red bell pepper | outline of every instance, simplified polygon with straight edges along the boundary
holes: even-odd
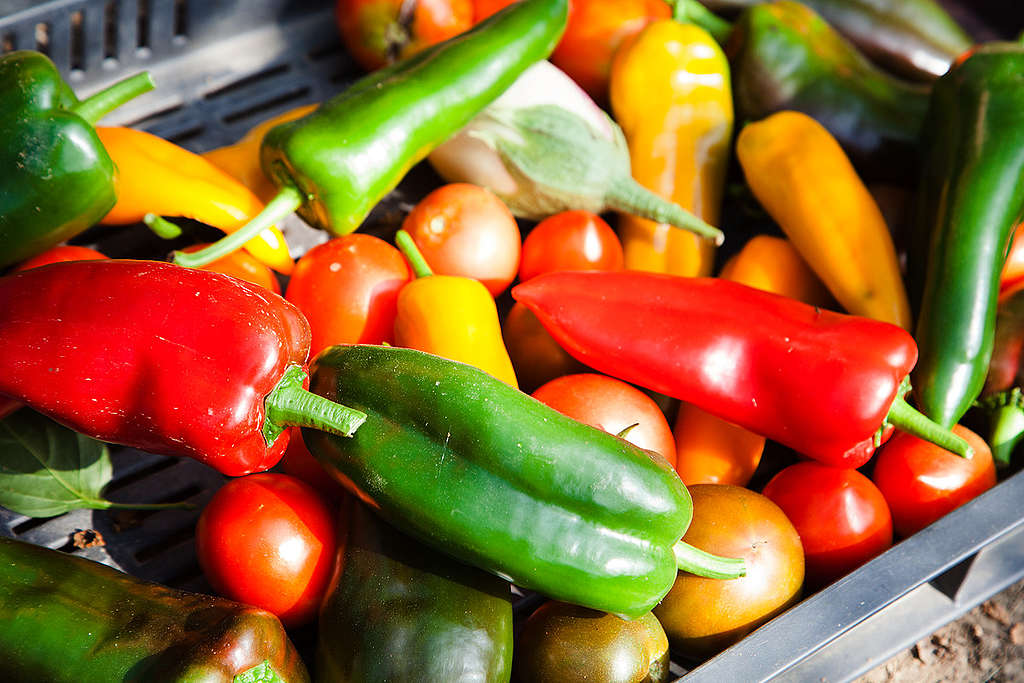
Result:
[[[915,342],[905,330],[889,323],[831,312],[788,298],[721,279],[684,277],[635,271],[614,272],[560,272],[543,275],[514,287],[511,296],[531,309],[551,335],[575,358],[600,371],[693,404],[703,410],[781,443],[806,456],[834,466],[858,467],[867,461],[889,423],[965,456],[969,451],[966,442],[925,418],[903,401],[907,376],[918,358]]]
[[[366,416],[305,390],[311,336],[308,324],[297,308],[269,290],[222,274],[149,261],[111,260],[57,263],[0,278],[0,394],[15,399],[73,429],[97,439],[164,455],[193,457],[232,477],[272,468],[287,447],[287,425],[301,425],[350,436]]]

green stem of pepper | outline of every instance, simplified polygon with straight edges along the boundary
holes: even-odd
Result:
[[[607,189],[605,199],[610,208],[682,228],[708,239],[712,239],[717,247],[724,243],[724,236],[721,231],[711,226],[676,204],[669,202],[642,186],[630,177],[624,177]]]
[[[673,19],[678,22],[695,24],[705,30],[720,44],[725,44],[732,30],[732,24],[716,15],[696,0],[667,0],[673,9]]]
[[[275,197],[265,206],[263,210],[237,231],[203,249],[189,253],[174,251],[172,258],[173,262],[182,266],[196,268],[206,265],[240,248],[247,242],[256,237],[264,230],[279,222],[299,207],[307,199],[297,188],[286,186],[281,188]]]
[[[149,72],[142,72],[117,82],[82,101],[70,109],[93,126],[107,114],[134,98],[153,89],[155,85]]]
[[[365,413],[330,400],[307,390],[303,386],[308,375],[301,367],[293,365],[287,369],[283,377],[265,399],[266,416],[262,431],[267,444],[272,444],[287,426],[308,427],[345,437],[351,437],[367,417]]]
[[[284,679],[275,672],[270,665],[269,660],[264,662],[238,675],[233,678],[233,683],[287,683]]]
[[[725,558],[708,553],[680,540],[673,547],[678,569],[700,576],[715,579],[736,579],[746,575],[745,561],[741,558]]]
[[[988,413],[990,424],[988,443],[991,448],[994,461],[998,468],[1004,468],[1010,464],[1013,452],[1018,444],[1024,436],[1024,395],[1018,386],[1013,389],[993,395],[979,401],[979,405]]]
[[[886,421],[902,431],[909,433],[918,438],[927,441],[966,458],[973,457],[973,450],[964,439],[944,428],[908,404],[903,397],[909,387],[909,379],[904,378],[901,388],[888,413]]]
[[[178,237],[182,234],[181,228],[172,222],[167,220],[162,217],[152,213],[147,213],[143,219],[144,224],[155,234],[162,239],[174,239]]]
[[[408,261],[416,278],[428,277],[434,274],[432,270],[420,251],[409,233],[400,229],[395,236],[395,241],[396,245]]]

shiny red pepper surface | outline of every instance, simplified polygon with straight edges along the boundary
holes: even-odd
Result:
[[[542,275],[512,289],[512,297],[528,306],[552,335],[574,357],[600,371],[696,405],[717,416],[782,443],[807,456],[834,465],[859,466],[851,461],[884,422],[904,380],[917,360],[917,348],[910,334],[895,325],[832,312],[726,280],[625,271],[621,272],[565,272]]]
[[[193,457],[233,477],[276,465],[287,444],[287,431],[269,446],[262,432],[265,416],[264,401],[290,366],[306,367],[311,330],[297,308],[268,290],[225,275],[150,261],[115,260],[57,263],[0,278],[0,392],[18,400],[77,431],[107,442],[127,445],[157,454]]]

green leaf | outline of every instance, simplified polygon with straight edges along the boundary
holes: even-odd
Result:
[[[181,507],[181,504],[161,505],[114,503],[102,497],[103,488],[111,481],[112,467],[107,445],[66,428],[31,410],[22,408],[0,422],[0,505],[20,514],[32,517],[52,517],[75,509],[150,508]]]

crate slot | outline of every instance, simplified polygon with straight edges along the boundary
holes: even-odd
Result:
[[[175,38],[186,38],[188,35],[188,5],[187,0],[175,0],[174,7],[173,34]]]
[[[291,67],[288,63],[283,63],[233,81],[222,87],[204,93],[203,97],[207,100],[217,100],[237,92],[259,82],[270,79],[283,74],[289,71]]]
[[[103,12],[104,19],[103,46],[103,53],[104,59],[117,60],[118,28],[118,4],[116,0],[111,0],[105,4]]]
[[[21,536],[41,527],[52,521],[59,519],[59,517],[39,518],[28,518],[24,521],[10,526],[10,528],[15,536]]]
[[[222,119],[225,124],[232,124],[251,117],[258,117],[262,120],[260,115],[277,107],[288,102],[301,99],[309,95],[312,90],[308,87],[304,86],[295,90],[284,93],[260,103],[226,115]],[[259,122],[254,120],[254,124]]]
[[[135,47],[141,49],[150,48],[150,28],[149,24],[150,10],[150,5],[149,0],[137,0],[136,29],[136,36]]]
[[[311,50],[307,54],[308,58],[312,61],[316,62],[331,58],[347,58],[347,54],[344,49],[341,43],[336,41]]]
[[[84,10],[80,10],[73,12],[70,16],[70,43],[69,47],[70,61],[70,69],[80,71],[85,70],[85,50],[84,27]]]
[[[175,459],[167,458],[158,461],[146,467],[142,468],[122,477],[118,477],[109,484],[105,491],[106,495],[110,495],[156,475],[164,471],[172,468],[179,464]]]
[[[0,40],[0,52],[7,53],[17,50],[17,39],[15,33],[5,33]]]
[[[167,553],[172,552],[180,546],[192,543],[195,530],[193,525],[188,525],[158,539],[154,539],[154,543],[143,547],[134,553],[133,557],[140,565],[145,564]]]
[[[40,52],[49,55],[51,45],[50,41],[51,25],[47,22],[40,22],[35,25],[34,35],[35,39],[35,49]]]

